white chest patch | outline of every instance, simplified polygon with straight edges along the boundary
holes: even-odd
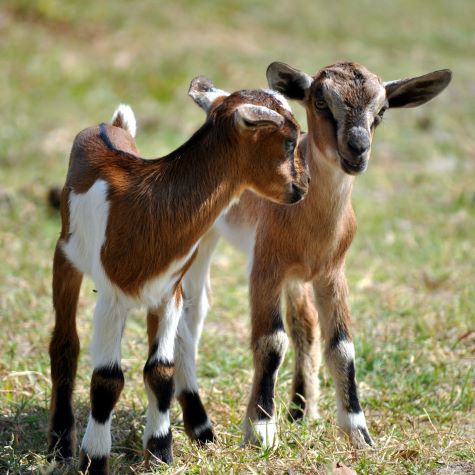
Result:
[[[108,184],[103,180],[97,180],[91,188],[85,193],[79,194],[71,192],[69,197],[70,233],[68,241],[62,243],[62,248],[65,254],[78,270],[90,276],[93,280],[98,292],[102,293],[130,308],[142,305],[152,308],[158,306],[162,301],[164,297],[170,297],[179,276],[180,271],[196,249],[199,244],[199,240],[185,256],[172,262],[160,275],[147,282],[142,289],[138,299],[129,297],[110,281],[106,274],[101,261],[101,249],[104,244],[110,205],[107,199]]]

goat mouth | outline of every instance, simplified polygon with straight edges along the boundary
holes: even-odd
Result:
[[[344,172],[350,175],[356,175],[361,173],[365,171],[367,167],[368,163],[367,160],[363,160],[358,164],[353,163],[340,155],[340,160],[341,166]]]
[[[292,192],[288,200],[288,204],[295,204],[303,200],[305,196],[307,193],[307,189],[303,188],[300,187],[294,184],[292,186]]]

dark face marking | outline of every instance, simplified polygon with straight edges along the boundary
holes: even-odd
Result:
[[[172,445],[172,434],[170,428],[167,433],[160,437],[152,437],[147,441],[146,446],[146,450],[155,457],[159,460],[165,462],[166,464],[170,464],[173,462]]]
[[[266,360],[263,364],[264,369],[260,384],[259,396],[257,402],[257,407],[256,414],[259,419],[268,419],[274,415],[274,392],[276,376],[277,371],[282,361],[282,355],[281,355],[275,351],[270,351],[266,356]]]
[[[385,92],[383,85],[379,78],[360,65],[348,62],[340,62],[323,69],[315,77],[311,93],[316,114],[332,126],[334,132],[333,144],[327,144],[334,147],[336,154],[335,158],[345,173],[353,175],[360,173],[366,169],[369,158],[373,129],[379,123],[382,116],[377,116],[382,109]]]
[[[105,367],[94,370],[91,381],[91,387],[90,391],[91,397],[91,413],[93,418],[100,423],[104,423],[108,420],[113,409],[119,397],[124,385],[124,376],[122,370],[117,364],[112,367]]]

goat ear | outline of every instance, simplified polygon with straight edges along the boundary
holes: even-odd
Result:
[[[451,80],[452,76],[452,72],[447,69],[432,72],[422,76],[397,80],[384,83],[387,97],[389,103],[389,107],[395,108],[404,107],[417,107],[427,102],[435,97],[447,87]]]
[[[235,116],[238,124],[243,128],[271,127],[280,128],[283,126],[285,118],[282,115],[266,107],[250,104],[244,104],[237,107],[235,112]]]
[[[198,76],[191,81],[188,93],[193,99],[197,105],[201,107],[205,112],[208,112],[211,106],[217,98],[221,97],[225,97],[229,96],[229,93],[222,90],[216,88],[212,82],[207,78],[203,76]]]
[[[284,63],[278,62],[273,62],[268,67],[266,73],[268,83],[270,88],[279,92],[289,99],[292,99],[302,101],[308,97],[308,92],[313,80],[309,75]]]

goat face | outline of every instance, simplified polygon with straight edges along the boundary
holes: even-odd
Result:
[[[309,181],[308,166],[298,147],[300,128],[292,114],[288,103],[284,97],[274,91],[256,90],[244,90],[230,94],[218,89],[206,78],[200,77],[191,82],[190,95],[201,108],[205,110],[210,121],[219,122],[224,125],[216,129],[222,132],[226,131],[235,137],[230,142],[240,149],[239,155],[244,162],[243,171],[247,178],[247,186],[257,193],[277,203],[292,204],[301,201],[307,192]]]
[[[319,71],[312,77],[283,63],[272,63],[267,70],[267,76],[270,86],[289,98],[301,101],[306,106],[309,125],[313,140],[321,156],[343,170],[346,174],[355,175],[366,170],[368,163],[374,131],[381,121],[384,113],[390,107],[414,107],[425,103],[440,93],[450,82],[451,74],[449,70],[436,71],[422,76],[383,83],[380,78],[359,64],[351,62],[338,62]]]

